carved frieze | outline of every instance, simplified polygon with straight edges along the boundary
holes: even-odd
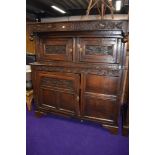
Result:
[[[84,68],[65,68],[57,67],[53,67],[47,66],[49,67],[45,66],[37,66],[37,68],[35,69],[42,71],[56,72],[60,72],[73,73],[77,73],[90,74],[88,73],[93,74],[101,75],[110,76],[120,76],[120,70],[116,69],[112,69],[108,70],[99,68],[98,69]]]
[[[122,21],[106,20],[102,21],[98,20],[100,21],[84,21],[66,22],[50,23],[46,23],[30,24],[30,28],[32,32],[42,32],[59,31],[80,31],[89,30],[87,31],[94,30],[120,30],[127,31],[127,21]]]
[[[37,24],[31,25],[31,30],[34,32],[42,32],[57,31],[66,31],[73,30],[74,29],[74,25],[71,23],[39,23],[41,24]]]
[[[41,80],[41,85],[49,86],[61,88],[67,89],[71,89],[72,91],[73,87],[73,81],[69,80],[60,79],[51,77],[43,77]]]
[[[124,25],[122,24],[125,24],[121,21],[92,21],[88,22],[79,22],[74,24],[74,29],[77,30],[100,30],[104,29],[103,30],[105,29],[120,30],[118,29],[122,30]]]

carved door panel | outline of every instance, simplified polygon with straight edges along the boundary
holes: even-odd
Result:
[[[117,122],[118,115],[118,111],[119,107],[117,103],[117,98],[119,83],[119,77],[115,76],[105,76],[89,74],[84,74],[82,80],[83,85],[82,96],[82,101],[83,105],[81,110],[84,117],[100,121],[105,121],[109,123],[112,123]]]
[[[115,63],[119,63],[119,53],[117,39],[115,38],[81,38],[80,37],[78,46],[79,52],[80,61],[85,62],[98,62]]]
[[[38,39],[37,50],[37,55],[39,60],[48,61],[54,60],[63,61],[72,61],[73,59],[73,39],[71,38],[67,38],[53,37],[48,36],[44,37],[40,37],[39,41]]]
[[[47,108],[51,110],[59,110],[59,112],[66,113],[75,114],[79,114],[79,75],[77,74],[68,73],[52,72],[44,72],[42,71],[38,73],[38,84],[39,88],[38,92],[39,100],[39,106],[45,108]]]

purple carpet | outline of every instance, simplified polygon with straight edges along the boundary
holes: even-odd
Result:
[[[26,151],[27,151],[26,155],[129,155],[129,138],[121,135],[121,128],[118,135],[111,134],[105,129],[96,124],[89,122],[85,122],[81,123],[80,121],[71,119],[67,119],[51,115],[40,117],[42,118],[36,118],[34,114],[34,109],[30,112],[27,111],[26,122]]]

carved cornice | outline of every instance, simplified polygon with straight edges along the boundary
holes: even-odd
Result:
[[[102,21],[84,21],[66,22],[48,23],[39,23],[29,24],[32,33],[33,32],[45,32],[62,31],[84,31],[101,30],[121,30],[126,33],[128,25],[128,21],[124,20],[119,21],[117,20],[104,20]]]

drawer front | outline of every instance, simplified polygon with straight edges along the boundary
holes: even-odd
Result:
[[[40,37],[39,44],[37,44],[37,55],[39,60],[46,61],[56,60],[57,61],[72,61],[73,59],[73,39],[71,38],[60,38],[54,37],[56,38],[50,37]]]
[[[80,38],[79,41],[79,49],[80,61],[85,62],[98,62],[115,63],[119,63],[119,52],[120,52],[118,48],[119,47],[116,38]]]
[[[77,100],[77,99],[79,95],[79,75],[75,74],[65,73],[53,72],[49,72],[39,71],[37,75],[38,89],[37,93],[39,98],[39,106],[45,108],[49,108],[49,110],[58,110],[67,113],[75,114],[79,114],[79,100]]]

